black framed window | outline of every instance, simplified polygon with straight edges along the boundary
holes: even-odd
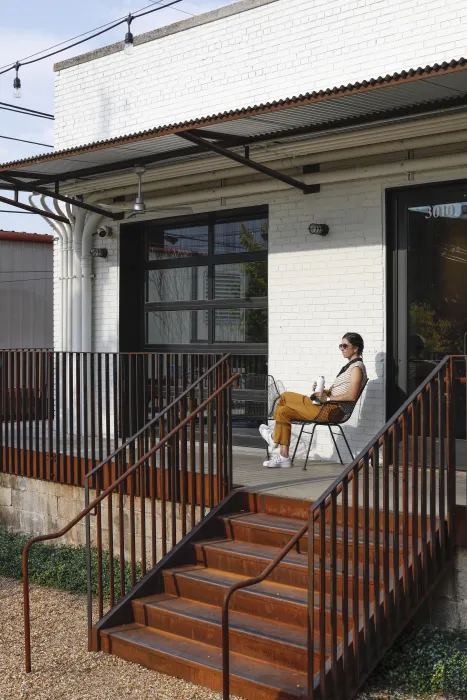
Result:
[[[209,347],[221,351],[238,347],[238,352],[265,351],[267,346],[267,284],[268,218],[267,208],[262,207],[167,220],[150,222],[144,226],[144,346],[149,349],[194,350],[205,350]]]

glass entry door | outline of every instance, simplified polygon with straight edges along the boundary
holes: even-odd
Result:
[[[393,281],[393,291],[390,305],[392,318],[393,372],[389,411],[393,412],[416,388],[446,354],[464,354],[467,335],[467,184],[446,184],[392,191],[389,195],[389,221],[388,238],[392,246],[389,266]],[[465,432],[465,408],[459,407],[463,416],[458,415],[458,437]]]

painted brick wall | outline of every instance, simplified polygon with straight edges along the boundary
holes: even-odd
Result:
[[[286,0],[278,0],[269,4],[169,35],[136,47],[132,57],[126,57],[122,51],[61,70],[56,76],[55,109],[55,144],[58,149],[192,118],[378,76],[400,70],[459,57],[465,54],[467,42],[467,4],[452,0]]]

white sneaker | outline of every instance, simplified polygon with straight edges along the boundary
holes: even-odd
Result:
[[[273,439],[272,436],[273,429],[266,425],[267,424],[263,424],[259,426],[259,431],[264,440],[267,442],[270,447],[275,448],[276,444]]]
[[[270,468],[288,468],[292,467],[292,462],[290,458],[284,458],[278,454],[274,454],[270,460],[263,461],[263,466]]]

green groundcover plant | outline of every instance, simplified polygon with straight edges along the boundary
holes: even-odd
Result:
[[[430,698],[434,697],[456,699],[467,698],[467,630],[450,631],[428,626],[411,626],[401,635],[371,676],[359,697],[368,700],[375,698]]]
[[[57,588],[79,594],[86,594],[87,590],[86,577],[86,552],[84,547],[55,546],[39,543],[32,546],[29,553],[29,577],[32,584],[48,586]],[[0,531],[0,576],[22,579],[22,550],[29,538],[21,534]],[[109,556],[104,553],[102,560],[102,577],[104,598],[109,598],[110,582]],[[97,596],[97,550],[93,548],[91,558],[92,582],[93,595]],[[114,574],[115,590],[120,591],[119,576],[119,559],[114,557]],[[125,590],[129,590],[131,586],[131,579],[130,566],[125,564]],[[136,575],[140,577],[139,566]]]

